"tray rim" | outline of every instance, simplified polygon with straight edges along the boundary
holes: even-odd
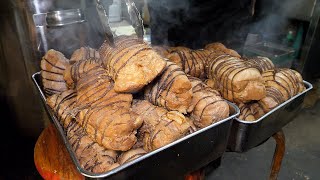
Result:
[[[267,113],[258,119],[254,121],[247,121],[239,119],[238,117],[234,118],[235,120],[235,121],[245,124],[253,124],[258,123],[263,120],[271,114],[272,114],[279,109],[293,101],[295,99],[299,97],[304,94],[305,94],[312,89],[313,89],[313,85],[310,83],[304,80],[303,81],[304,85],[308,87],[303,91],[304,92],[299,93],[288,100],[284,102]]]
[[[279,44],[272,42],[266,41],[262,41],[257,43],[248,45],[245,47],[244,47],[245,49],[254,53],[260,53],[260,55],[265,56],[276,58],[292,54],[295,52],[293,48],[285,47],[280,44]],[[279,54],[273,54],[269,52],[264,51],[258,48],[258,45],[266,47],[268,47],[275,46],[271,48],[276,48],[281,50],[284,51],[285,51],[285,53]]]
[[[228,121],[232,121],[234,119],[240,114],[240,110],[235,103],[225,100],[228,104],[228,105],[234,109],[234,114],[218,122],[192,133],[177,140],[160,148],[146,154],[140,157],[111,170],[104,173],[93,173],[86,170],[82,168],[73,150],[72,149],[63,129],[57,118],[49,106],[47,105],[45,96],[41,88],[36,79],[36,75],[37,76],[41,74],[40,70],[39,72],[37,72],[32,75],[32,79],[40,94],[41,99],[47,111],[55,126],[59,132],[59,134],[63,141],[73,162],[80,173],[86,177],[91,178],[105,178],[114,175],[130,166],[131,166],[158,153],[159,152],[171,147],[179,143],[199,134],[217,126]]]

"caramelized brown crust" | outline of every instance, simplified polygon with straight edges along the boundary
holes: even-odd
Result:
[[[110,57],[114,49],[118,47],[116,46],[121,46],[126,45],[129,47],[133,45],[140,44],[145,44],[145,42],[140,39],[137,38],[133,36],[119,36],[115,38],[115,47],[110,46],[107,41],[104,42],[98,50],[104,67],[108,67],[109,65]]]
[[[240,113],[239,118],[241,120],[250,121],[254,121],[257,119],[254,116],[254,115],[251,110],[250,106],[252,105],[250,104],[244,104],[242,103],[238,105],[239,109],[240,109]]]
[[[271,70],[267,71],[262,74],[266,84],[266,87],[272,87],[279,90],[283,96],[285,100],[287,100],[299,93],[303,91],[305,89],[301,75],[296,71],[289,69],[277,69],[275,70]]]
[[[119,38],[115,41],[115,48],[105,45],[100,48],[100,53],[102,57],[104,67],[106,68],[109,74],[113,79],[115,83],[114,87],[117,92],[128,92],[133,93],[138,91],[151,82],[158,74],[162,72],[166,64],[162,57],[155,52],[149,45],[140,40],[136,38],[123,36]]]
[[[80,163],[81,167],[89,171],[96,173],[102,173],[110,170],[117,166],[116,159],[117,153],[114,151],[106,149],[95,142],[92,141],[84,130],[76,121],[74,118],[76,114],[74,109],[76,100],[76,94],[73,90],[69,90],[52,96],[47,99],[48,104],[53,110],[57,116],[66,133],[67,138]]]
[[[265,112],[263,107],[262,107],[260,103],[254,102],[255,103],[251,103],[250,108],[251,112],[255,118],[256,119],[258,119],[264,115],[265,115],[266,112]]]
[[[98,75],[90,72],[92,71],[96,72],[98,70],[91,69],[85,76],[78,81],[76,89],[78,93],[76,106],[81,110],[79,114],[78,122],[87,132],[92,139],[108,149],[125,151],[128,150],[136,143],[137,139],[135,135],[137,129],[141,126],[142,122],[131,110],[132,94],[119,93],[115,92],[111,78],[104,73]]]
[[[74,51],[70,59],[70,64],[72,64],[78,61],[83,61],[89,59],[95,60],[98,63],[100,63],[100,56],[99,52],[94,49],[93,49],[89,47],[81,47],[81,48]]]
[[[45,94],[49,96],[58,93],[62,92],[68,89],[66,84],[63,78],[63,74],[65,70],[67,65],[69,64],[68,59],[65,58],[63,54],[57,51],[50,49],[45,55],[42,59],[41,62],[41,74],[43,86]]]
[[[170,54],[169,47],[165,46],[152,46],[152,49],[155,51],[161,56],[165,58]]]
[[[121,165],[122,165],[128,162],[138,158],[139,157],[140,157],[147,153],[143,148],[139,148],[135,149],[132,149],[128,151],[124,152],[118,157],[117,162]]]
[[[273,87],[267,87],[266,90],[266,97],[258,101],[258,103],[265,113],[269,112],[270,111],[274,108],[276,107],[285,101],[284,97],[283,96],[279,90]]]
[[[240,58],[241,56],[235,51],[231,49],[226,48],[222,43],[216,42],[215,43],[211,43],[206,45],[205,48],[206,50],[213,51],[219,51],[232,56]]]
[[[202,128],[211,125],[211,124],[219,121],[228,117],[229,115],[229,106],[226,102],[226,101],[222,99],[218,91],[216,91],[205,84],[199,79],[194,77],[188,76],[188,77],[192,84],[192,88],[193,94],[191,105],[189,108],[189,112],[191,112],[191,116],[194,121],[194,123],[197,127]]]
[[[264,71],[262,75],[265,82],[266,88],[266,97],[260,100],[255,103],[250,103],[245,105],[241,105],[242,108],[240,118],[244,118],[244,120],[248,120],[245,118],[250,117],[247,119],[251,120],[251,114],[257,119],[259,118],[279,105],[297,94],[301,92],[305,89],[301,75],[297,72],[293,70],[289,69],[273,69]],[[250,109],[250,114],[249,112]]]
[[[87,75],[88,72],[93,73],[95,73],[97,76],[102,73],[106,73],[106,72],[96,61],[96,59],[88,59],[84,60],[76,61],[73,65],[68,65],[65,71],[64,72],[63,76],[69,88],[71,89],[75,88],[76,84],[77,83],[79,79],[83,77],[83,75]]]
[[[47,98],[47,103],[55,113],[56,115],[59,119],[61,125],[65,128],[67,127],[71,120],[75,117],[76,113],[73,112],[76,102],[76,97],[77,95],[75,91],[73,90],[68,90],[63,92],[55,94]]]
[[[208,78],[214,80],[215,89],[217,89],[225,99],[238,103],[245,103],[254,100],[259,100],[265,97],[266,93],[264,83],[261,75],[259,70],[250,66],[245,61],[235,57],[219,52],[212,52],[207,60],[207,65],[206,67]]]
[[[290,98],[301,92],[305,89],[301,75],[296,71],[289,69],[274,69],[276,70],[271,70],[265,71],[262,75],[265,82],[267,94],[265,98],[262,99],[258,102],[262,108],[263,108],[266,113]]]
[[[176,111],[168,111],[162,107],[158,107],[153,105],[147,101],[135,100],[132,107],[134,112],[138,114],[140,118],[144,121],[143,125],[140,130],[138,136],[143,139],[144,145],[144,149],[147,151],[151,151],[157,149],[170,143],[182,137],[187,134],[190,128],[190,124],[184,116],[184,115]]]
[[[182,46],[178,46],[176,47],[171,47],[167,50],[170,52],[175,51],[184,51],[187,50],[185,51],[192,50],[187,47]]]
[[[217,50],[226,49],[226,48],[223,44],[218,42],[213,42],[215,43],[210,43],[205,46],[205,49]]]
[[[173,51],[167,56],[169,60],[175,63],[182,68],[185,73],[190,75],[194,77],[203,78],[207,77],[206,76],[205,71],[205,61],[210,53],[209,51],[205,50],[175,50],[177,51]]]
[[[204,82],[207,86],[213,89],[217,86],[215,85],[216,83],[214,79],[205,79]]]
[[[164,107],[169,110],[176,110],[180,112],[185,114],[191,102],[192,94],[192,87],[190,82],[185,73],[181,69],[181,68],[174,63],[167,60],[167,65],[163,72],[154,82],[146,87],[145,94],[145,99],[155,105]]]
[[[275,67],[273,63],[269,58],[265,57],[257,56],[258,57],[250,58],[246,59],[247,61],[251,66],[256,68],[260,70],[261,74],[262,73],[266,71],[275,69]]]

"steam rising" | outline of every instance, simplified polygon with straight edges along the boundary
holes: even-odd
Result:
[[[282,1],[276,0],[256,0],[256,4],[252,0],[233,1],[217,0],[198,1],[192,0],[149,0],[149,8],[151,16],[152,42],[154,44],[182,45],[194,48],[201,48],[207,43],[219,41],[230,47],[242,47],[249,32],[259,33],[268,37],[278,34],[282,31],[288,22],[288,16],[294,14],[305,1],[301,0],[286,0]],[[169,38],[169,42],[165,40]],[[171,27],[175,30],[170,30]]]
[[[262,0],[259,7],[255,7],[259,10],[259,15],[250,26],[250,32],[260,34],[264,40],[265,39],[275,41],[280,40],[279,38],[287,33],[286,28],[289,23],[289,18],[294,18],[299,12],[303,10],[303,4],[314,1],[314,0],[303,0],[285,0],[281,1],[275,0]]]
[[[169,29],[174,27],[178,27],[182,25],[183,21],[181,14],[185,15],[187,10],[190,9],[189,6],[189,1],[183,0],[149,0],[148,6],[150,14],[150,24],[152,31],[152,44],[160,44],[169,45],[168,38],[168,31]]]
[[[255,10],[255,15],[252,16],[254,0],[228,1],[222,0],[148,0],[148,6],[150,14],[150,26],[152,30],[152,44],[161,44],[173,46],[182,45],[192,48],[202,48],[205,44],[218,41],[224,43],[231,48],[242,46],[249,32],[261,34],[268,38],[282,31],[288,20],[287,16],[294,13],[304,0],[257,0]],[[67,1],[63,0],[57,0],[50,10],[81,8],[85,7],[86,23],[62,27],[64,28],[47,28],[48,44],[48,48],[53,48],[58,50],[69,56],[76,49],[82,46],[90,46],[94,48],[99,48],[105,38],[95,7],[95,0],[71,0]],[[103,0],[111,4],[113,0]]]
[[[89,46],[96,49],[100,47],[104,40],[105,36],[100,22],[97,14],[95,5],[95,1],[91,0],[90,1],[84,0],[72,0],[66,1],[62,0],[58,0],[48,9],[44,12],[49,12],[55,10],[62,10],[82,8],[86,18],[86,22],[77,24],[67,25],[60,27],[46,27],[45,32],[48,44],[48,49],[55,49],[63,53],[69,58],[73,52],[75,50],[83,46]],[[112,3],[112,0],[104,0],[107,1]]]

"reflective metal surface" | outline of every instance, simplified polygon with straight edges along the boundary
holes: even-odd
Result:
[[[305,38],[301,53],[301,66],[297,69],[304,74],[302,74],[305,79],[310,80],[320,77],[320,74],[318,68],[320,64],[318,60],[319,54],[320,56],[319,49],[320,39],[318,35],[319,35],[320,31],[320,26],[319,22],[320,18],[320,4],[319,0],[315,0],[315,6],[311,16],[310,21],[309,27]]]
[[[128,12],[132,25],[134,28],[138,38],[143,39],[144,34],[144,30],[143,21],[141,16],[135,4],[132,0],[125,0],[128,11]]]
[[[96,0],[96,7],[98,14],[98,16],[102,25],[104,32],[106,36],[106,38],[105,39],[110,43],[108,44],[114,45],[114,37],[109,24],[109,19],[107,14],[108,14],[106,9],[103,4],[102,4],[100,0]]]
[[[266,114],[262,117],[255,121],[249,122],[251,121],[245,121],[235,118],[232,126],[228,144],[228,149],[231,151],[240,152],[244,152],[264,142],[274,134],[279,131],[287,124],[292,121],[301,108],[305,95],[309,91],[313,88],[311,84],[305,81],[304,82],[306,87],[305,91],[293,97],[272,110]]]
[[[36,90],[32,84],[29,77],[40,69],[40,61],[42,57],[48,49],[55,49],[64,53],[68,58],[74,50],[82,46],[89,46],[97,49],[104,41],[104,34],[100,23],[97,19],[97,14],[94,2],[83,0],[10,0],[8,1],[0,1],[0,22],[1,26],[0,31],[0,66],[0,79],[1,96],[4,96],[13,118],[11,123],[15,125],[16,130],[23,136],[38,137],[40,133],[49,121],[41,103],[37,97]],[[75,8],[77,13],[81,12],[83,14],[74,14],[70,21],[68,17]],[[74,20],[79,21],[76,23],[69,23]],[[88,21],[82,21],[85,16]]]
[[[31,26],[33,23],[32,14],[28,13],[31,11],[35,11],[36,9],[33,2],[41,3],[45,1],[37,0],[39,1],[0,1],[0,6],[4,9],[0,13],[0,22],[1,26],[0,31],[0,41],[2,49],[1,64],[2,68],[6,71],[2,71],[0,76],[1,80],[1,87],[3,87],[4,95],[6,99],[8,108],[13,119],[8,119],[5,121],[13,121],[14,127],[14,131],[18,132],[21,136],[33,138],[37,137],[45,126],[47,122],[45,113],[41,106],[41,102],[35,98],[35,89],[30,81],[28,77],[38,70],[40,53],[39,55],[37,47],[37,39],[35,38],[37,35],[35,26]],[[45,9],[48,3],[43,3],[43,6],[36,8],[39,12]]]
[[[46,25],[50,27],[61,26],[63,26],[77,23],[81,23],[85,21],[84,13],[83,13],[81,9],[67,9],[69,10],[64,10],[54,11],[46,13]]]
[[[66,137],[62,127],[52,111],[48,106],[44,95],[42,89],[40,73],[35,73],[32,77],[35,84],[40,94],[40,96],[48,113],[48,114],[58,130],[67,148],[74,163],[80,172],[85,176],[91,178],[126,179],[184,179],[184,175],[200,168],[221,157],[225,151],[233,118],[239,115],[239,108],[232,103],[229,103],[230,107],[230,117],[227,118],[219,122],[197,131],[169,144],[123,165],[108,172],[100,174],[95,174],[82,169]]]

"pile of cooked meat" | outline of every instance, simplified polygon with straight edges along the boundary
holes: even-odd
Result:
[[[160,46],[157,50],[141,40],[131,36],[120,36],[115,39],[115,46],[110,46],[106,40],[98,50],[87,47],[83,47],[75,51],[69,60],[60,52],[50,49],[41,60],[41,72],[43,89],[47,97],[47,103],[58,118],[60,123],[64,129],[68,140],[83,169],[96,173],[103,173],[170,143],[197,130],[229,117],[229,105],[223,98],[218,90],[210,87],[203,81],[207,76],[206,70],[207,60],[212,51],[206,50],[196,50],[189,53],[187,58],[195,58],[186,62],[182,61],[180,52],[188,49],[183,47],[174,48],[176,54],[170,51],[165,55],[172,55],[175,59],[166,58],[156,52],[165,49]]]
[[[87,47],[83,47],[75,51],[69,60],[60,52],[50,49],[41,60],[41,73],[44,92],[47,96],[47,103],[55,113],[64,129],[67,137],[82,167],[87,170],[96,173],[106,172],[125,163],[170,143],[197,130],[208,126],[229,117],[229,105],[224,99],[237,103],[241,112],[239,119],[250,121],[258,119],[277,106],[299,93],[305,89],[301,75],[296,71],[289,69],[279,69],[275,67],[270,59],[264,57],[246,58],[241,57],[236,51],[229,49],[220,43],[212,43],[199,50],[194,50],[184,47],[151,46],[136,37],[130,36],[118,36],[115,40],[114,46],[109,45],[106,40],[98,50]]]
[[[241,113],[239,117],[241,120],[253,121],[258,119],[282,103],[305,90],[305,87],[301,75],[295,70],[284,68],[276,68],[270,59],[265,57],[243,58],[235,51],[226,47],[220,43],[213,43],[206,45],[202,50],[192,50],[185,47],[155,47],[155,50],[161,55],[166,57],[171,61],[176,63],[186,73],[190,75],[204,80],[207,86],[218,91],[223,98],[235,103],[239,106]]]

